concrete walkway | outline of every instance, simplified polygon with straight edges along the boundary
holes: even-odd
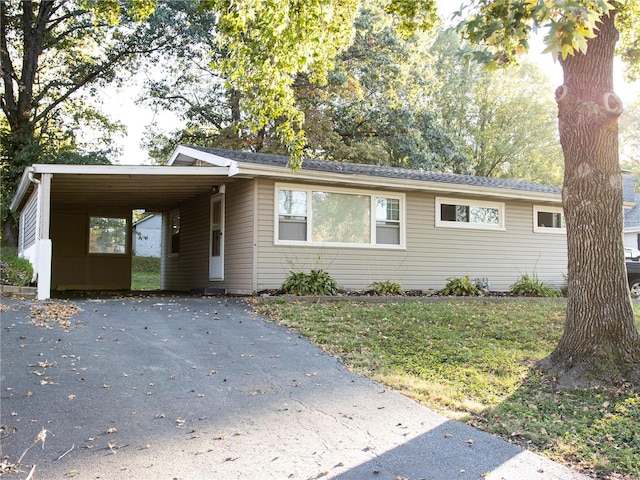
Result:
[[[24,479],[33,470],[32,479],[296,479],[504,479],[531,480],[585,478],[566,468],[458,422],[450,421],[404,396],[348,371],[340,362],[292,332],[263,320],[241,299],[157,296],[150,297],[90,299],[46,303],[2,298],[1,393],[2,455],[14,464],[45,428],[47,435],[24,454],[19,474],[6,474],[6,478]],[[72,325],[67,330],[48,319],[47,327],[35,325],[45,305],[56,305],[49,313],[59,312],[64,319],[75,305],[83,310],[68,318]]]

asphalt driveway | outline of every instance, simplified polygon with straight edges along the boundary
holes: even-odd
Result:
[[[145,297],[85,299],[63,302],[40,302],[1,298],[1,443],[5,469],[21,459],[19,473],[5,473],[2,478],[30,479],[305,479],[328,478],[351,479],[584,479],[571,470],[457,422],[450,421],[396,392],[348,371],[341,363],[294,333],[264,320],[242,299],[215,297],[157,296]]]

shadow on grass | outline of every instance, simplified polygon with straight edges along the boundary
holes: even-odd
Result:
[[[488,409],[473,418],[469,424],[523,447],[578,469],[589,475],[598,478],[622,478],[635,479],[640,478],[640,432],[637,427],[640,423],[640,391],[626,384],[615,388],[596,388],[580,390],[554,390],[551,384],[537,371],[531,371],[520,387],[496,406]]]

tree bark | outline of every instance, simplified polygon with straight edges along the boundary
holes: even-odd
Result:
[[[555,376],[560,387],[577,387],[628,381],[640,385],[640,343],[626,279],[623,239],[622,177],[618,157],[618,118],[622,111],[622,103],[613,91],[613,57],[618,34],[613,13],[602,17],[598,36],[590,40],[586,54],[577,53],[560,61],[564,74],[564,84],[556,90],[560,139],[566,161],[562,196],[567,230],[568,254],[568,290],[566,324],[562,338],[553,352],[540,362],[541,369]]]

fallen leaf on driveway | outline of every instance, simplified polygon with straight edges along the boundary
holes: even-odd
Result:
[[[50,304],[48,305],[31,307],[31,316],[33,320],[29,323],[46,328],[52,328],[48,323],[54,323],[67,329],[71,326],[70,318],[77,313],[81,312],[84,310],[72,304]]]
[[[108,434],[113,434],[117,432],[117,429],[114,427],[109,428],[106,432]]]

